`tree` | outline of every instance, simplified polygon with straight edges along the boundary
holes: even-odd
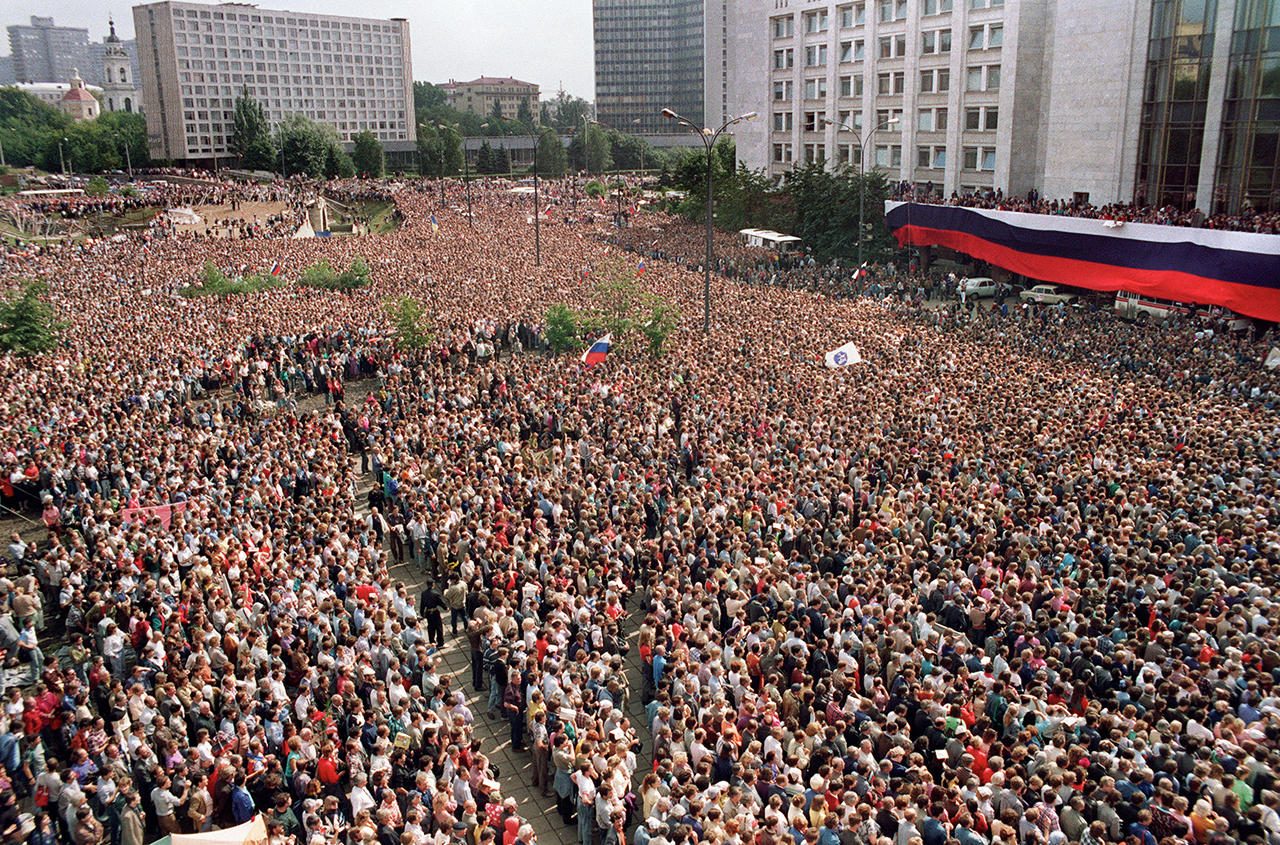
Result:
[[[447,106],[447,97],[443,88],[430,82],[416,81],[413,84],[414,103],[415,111],[434,109]]]
[[[241,166],[248,170],[265,171],[274,171],[279,165],[279,159],[278,150],[270,136],[259,136],[252,141],[241,160]]]
[[[452,176],[463,169],[462,136],[455,130],[447,125],[443,128],[431,124],[420,127],[417,142],[420,172],[423,176]]]
[[[486,139],[482,143],[477,153],[476,162],[476,172],[483,174],[495,172],[493,169],[493,150]]]
[[[666,342],[678,326],[681,314],[677,305],[656,295],[648,294],[643,297],[641,314],[636,320],[637,328],[646,340],[651,355],[656,357],[661,355]]]
[[[554,304],[547,309],[545,317],[547,341],[555,355],[581,347],[581,317],[575,310],[564,304]]]
[[[3,146],[7,163],[16,166],[42,165],[45,161],[45,155],[50,141],[54,136],[59,137],[72,126],[72,121],[65,113],[14,87],[0,87],[0,142]]]
[[[283,168],[286,175],[303,174],[317,178],[324,175],[329,156],[329,150],[318,125],[302,115],[291,115],[281,122],[278,132]]]
[[[30,280],[21,283],[18,289],[0,301],[0,349],[20,355],[26,355],[50,351],[56,347],[59,334],[66,324],[56,319],[53,309],[44,298],[48,288],[42,282]]]
[[[621,170],[637,170],[647,166],[652,167],[657,163],[657,159],[647,142],[636,136],[623,133],[612,129],[608,134],[611,147],[610,151],[614,167]]]
[[[234,102],[233,123],[233,131],[231,139],[231,147],[237,156],[243,160],[256,140],[269,134],[269,127],[262,105],[249,94],[246,85]]]
[[[505,120],[500,100],[495,99],[489,117],[491,121],[495,120],[500,122]]]
[[[387,300],[384,304],[384,310],[396,333],[396,344],[398,348],[408,351],[420,351],[430,344],[432,336],[426,324],[425,314],[422,304],[413,297],[403,296]]]
[[[588,123],[583,132],[587,173],[603,173],[612,167],[611,146],[605,132],[600,126]]]
[[[563,132],[575,127],[580,127],[584,118],[588,118],[592,115],[591,105],[584,99],[571,96],[561,89],[554,100],[544,105],[542,123],[550,126],[558,131]]]
[[[528,102],[527,98],[521,98],[518,104],[517,113],[517,120],[524,125],[526,131],[533,131],[535,124],[534,116]]]
[[[352,158],[355,169],[358,174],[373,177],[380,177],[384,175],[385,169],[385,156],[382,144],[371,131],[366,130],[357,134],[353,139],[353,149]]]
[[[110,186],[106,179],[101,176],[95,176],[86,183],[85,192],[88,196],[99,197],[104,196],[110,192]]]
[[[512,172],[511,161],[509,151],[503,146],[493,151],[492,160],[492,173],[505,174]]]
[[[564,146],[555,132],[548,128],[544,128],[539,134],[537,145],[537,163],[538,175],[553,178],[559,178],[564,176],[567,166],[566,154]]]

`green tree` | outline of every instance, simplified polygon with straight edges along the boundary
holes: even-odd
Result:
[[[380,177],[384,175],[385,169],[385,156],[382,144],[372,131],[366,130],[357,134],[353,139],[353,148],[352,159],[357,173],[372,177]]]
[[[414,81],[413,86],[415,112],[430,109],[434,109],[447,106],[447,97],[443,88],[430,82]]]
[[[277,133],[285,175],[303,174],[317,178],[324,176],[329,156],[329,148],[320,129],[319,125],[302,115],[291,115],[283,120],[279,126]]]
[[[544,105],[542,123],[562,132],[581,126],[583,119],[591,117],[591,105],[584,99],[572,96],[562,90],[557,93],[556,98],[549,103]]]
[[[269,134],[269,127],[262,105],[249,94],[246,85],[234,102],[233,129],[230,146],[238,158],[245,159],[256,140]]]
[[[356,169],[351,157],[344,151],[336,136],[324,138],[325,160],[324,175],[328,178],[349,178],[356,175]]]
[[[26,355],[50,351],[56,347],[59,333],[65,328],[65,324],[56,319],[53,309],[44,298],[48,288],[41,282],[30,280],[21,283],[18,288],[0,301],[0,349],[20,355]]]
[[[655,165],[657,159],[648,144],[639,137],[612,130],[608,133],[611,146],[610,152],[614,167],[621,170],[637,170],[647,166],[651,167]]]
[[[409,351],[421,351],[429,345],[433,337],[428,327],[423,305],[416,299],[407,295],[387,300],[384,304],[384,310],[396,334],[396,343],[398,348]]]
[[[66,114],[15,87],[0,87],[0,142],[3,146],[7,163],[16,166],[40,166],[46,163],[46,152],[52,137],[59,137],[71,127],[72,121]]]
[[[241,160],[241,164],[245,169],[257,171],[275,171],[279,166],[279,152],[275,144],[270,136],[260,136],[251,141],[244,155]]]
[[[546,331],[546,338],[554,354],[559,354],[581,347],[581,317],[575,310],[564,304],[554,304],[548,308],[545,315]]]
[[[455,130],[448,126],[442,127],[429,124],[420,127],[417,143],[421,174],[425,176],[451,176],[461,171],[463,166],[462,136]]]
[[[305,268],[299,276],[298,281],[302,286],[320,289],[331,289],[336,285],[337,274],[327,260],[322,260]]]
[[[501,122],[505,119],[504,116],[500,101],[495,99],[489,115],[489,120]]]
[[[611,146],[606,132],[599,126],[595,124],[588,124],[583,132],[585,149],[586,167],[588,173],[604,173],[612,167]]]
[[[130,163],[136,168],[147,166],[150,162],[145,117],[139,113],[111,112],[100,115],[96,122],[108,130],[114,144],[118,150],[121,159]],[[127,147],[129,157],[124,156]]]
[[[567,160],[564,146],[555,132],[549,128],[544,128],[539,134],[537,145],[537,165],[538,175],[553,178],[559,178],[564,176],[567,166]]]
[[[493,151],[492,162],[492,172],[502,174],[510,173],[512,169],[510,154],[506,147],[503,146]]]
[[[122,150],[109,128],[96,121],[77,122],[63,132],[46,135],[46,147],[44,151],[43,162],[45,169],[55,172],[59,171],[64,160],[69,172],[96,173],[121,168],[123,161]]]
[[[486,139],[482,143],[477,153],[475,170],[479,173],[484,174],[495,172],[493,168],[493,150]]]
[[[641,314],[636,320],[636,326],[647,342],[650,353],[655,357],[660,356],[668,339],[678,327],[681,314],[677,305],[658,296],[650,294],[643,297]]]
[[[110,185],[104,177],[100,176],[95,176],[86,183],[85,192],[88,196],[99,197],[104,196],[110,192]]]
[[[517,120],[524,125],[526,131],[532,132],[535,127],[535,119],[527,99],[523,98],[518,102],[517,115]]]

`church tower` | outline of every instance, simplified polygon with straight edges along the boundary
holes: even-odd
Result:
[[[105,40],[103,86],[103,98],[105,110],[109,112],[133,112],[139,110],[139,97],[132,75],[130,56],[122,44],[116,33],[113,20],[109,19],[110,27],[110,34]]]

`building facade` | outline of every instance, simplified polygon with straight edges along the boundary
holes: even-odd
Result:
[[[109,34],[104,41],[104,51],[102,67],[103,81],[102,108],[108,112],[123,112],[130,113],[141,110],[141,103],[137,85],[137,80],[130,55],[116,34],[114,20],[109,20]]]
[[[18,82],[14,87],[57,109],[65,111],[64,102],[74,102],[81,95],[74,95],[70,101],[65,100],[67,94],[74,88],[72,82],[44,82],[32,83]],[[101,97],[103,92],[100,87],[84,83],[82,79],[83,90],[92,96]]]
[[[649,136],[671,135],[674,128],[660,115],[663,108],[670,108],[700,126],[705,118],[705,54],[704,43],[705,13],[703,0],[593,0],[596,116],[601,123],[637,134]]]
[[[97,119],[102,109],[97,98],[87,89],[84,81],[77,72],[73,72],[69,88],[63,93],[60,108],[75,121],[84,121]]]
[[[440,86],[444,90],[449,105],[455,109],[487,117],[493,114],[495,107],[500,108],[503,119],[518,119],[523,106],[534,121],[538,119],[540,90],[538,85],[508,77],[504,78],[484,76],[467,82],[452,80]]]
[[[1034,189],[1048,198],[1074,198],[1098,204],[1132,201],[1214,212],[1280,208],[1280,5],[1274,0],[868,0],[864,2],[803,2],[799,0],[743,0],[726,19],[722,58],[708,54],[708,76],[724,65],[727,113],[758,111],[765,121],[735,127],[740,160],[777,176],[812,160],[858,168],[865,147],[867,167],[941,194],[993,188],[1020,195]]]
[[[182,2],[159,2],[133,7],[151,156],[160,160],[203,161],[231,155],[235,99],[245,90],[261,104],[269,122],[275,124],[297,113],[334,128],[342,142],[367,129],[386,144],[401,145],[416,141],[409,25],[404,19],[380,20],[262,9],[242,2],[213,5]]]
[[[12,25],[7,27],[15,79],[20,82],[47,82],[70,79],[78,68],[90,69],[96,66],[91,61],[87,28],[55,26],[53,18],[32,15],[29,24]]]

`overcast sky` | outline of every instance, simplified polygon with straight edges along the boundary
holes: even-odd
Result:
[[[337,0],[271,0],[256,4],[266,8],[381,18],[408,17],[411,27],[414,79],[438,83],[481,76],[512,76],[540,85],[543,99],[553,97],[560,86],[575,96],[593,99],[592,0],[435,0],[429,4],[404,0],[363,0],[354,3]],[[5,2],[0,24],[26,23],[31,13],[54,17],[56,25],[88,26],[90,39],[98,42],[107,32],[107,13],[114,13],[121,38],[133,38],[131,4],[106,0],[43,0],[38,5],[15,2]],[[9,54],[7,32],[0,37],[0,56]]]

